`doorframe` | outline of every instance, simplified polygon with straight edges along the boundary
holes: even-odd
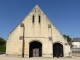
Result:
[[[38,57],[42,57],[43,50],[42,52],[43,48],[43,45],[41,41],[40,40],[36,41],[38,40],[31,40],[33,41],[29,41],[29,59],[30,57],[30,43],[37,42],[41,44],[41,56]]]
[[[54,46],[54,44],[58,43],[61,44],[63,48],[62,49],[63,49],[62,55],[63,54],[63,56],[62,57],[64,57],[64,46],[62,42],[54,42],[52,46]],[[54,57],[54,49],[53,49],[53,57]],[[53,47],[53,48],[55,48]]]

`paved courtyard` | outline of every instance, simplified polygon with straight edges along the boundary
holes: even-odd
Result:
[[[0,55],[0,60],[76,60],[74,59],[79,60],[80,60],[80,57],[76,57],[68,58],[41,58],[39,57],[35,58],[37,57],[31,58],[26,58],[14,57],[6,57],[4,53],[3,55]]]

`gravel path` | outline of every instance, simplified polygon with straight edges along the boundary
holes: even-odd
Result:
[[[78,57],[66,58],[62,57],[64,58],[41,58],[39,57],[35,58],[37,57],[30,58],[26,58],[14,57],[6,57],[6,55],[5,54],[1,54],[0,56],[0,60],[76,60],[74,59],[80,60],[80,57]]]

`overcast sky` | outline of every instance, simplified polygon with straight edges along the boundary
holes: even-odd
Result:
[[[6,39],[8,38],[8,34],[20,23],[23,19],[35,6],[37,4],[46,15],[50,20],[62,34],[64,34],[68,35],[72,37],[80,37],[80,0],[0,0],[0,37],[4,37],[2,38]]]

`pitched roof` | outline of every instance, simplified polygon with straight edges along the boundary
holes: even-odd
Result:
[[[73,41],[71,42],[80,42],[80,38],[73,38]]]

